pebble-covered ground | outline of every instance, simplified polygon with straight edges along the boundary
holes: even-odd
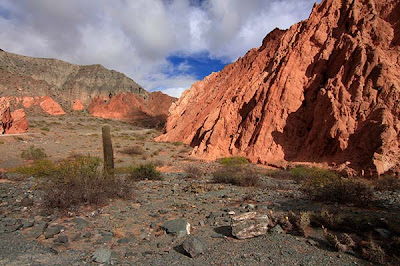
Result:
[[[288,209],[301,209],[305,206],[319,208],[306,201],[298,191],[294,181],[280,180],[264,177],[265,186],[261,188],[246,188],[211,183],[208,176],[195,180],[186,178],[184,173],[164,173],[164,181],[141,181],[137,183],[137,194],[135,200],[116,200],[100,208],[86,208],[66,215],[41,208],[41,193],[34,190],[35,182],[34,177],[23,181],[13,181],[14,174],[0,182],[1,213],[0,226],[0,265],[79,265],[95,263],[94,253],[113,265],[316,265],[364,265],[369,263],[352,254],[334,252],[325,242],[319,229],[315,229],[309,238],[272,231],[266,235],[244,240],[235,239],[230,233],[231,215],[257,210],[261,212],[268,210],[280,211]],[[166,221],[182,218],[191,224],[191,234],[205,241],[206,248],[204,254],[191,258],[183,251],[181,245],[187,236],[178,237],[168,234],[161,227]]]
[[[37,189],[37,180],[32,177],[25,177],[9,172],[0,172],[0,265],[84,265],[88,264],[137,265],[373,265],[360,257],[359,253],[335,251],[325,240],[321,228],[313,227],[306,237],[288,232],[276,227],[264,235],[248,239],[240,240],[232,236],[231,221],[233,216],[248,212],[269,213],[279,213],[328,210],[372,214],[378,217],[387,213],[394,215],[400,213],[400,192],[376,192],[377,200],[372,208],[362,209],[335,204],[325,205],[307,200],[299,190],[299,184],[292,180],[278,179],[262,175],[262,185],[257,187],[242,187],[212,182],[210,173],[218,167],[218,163],[196,161],[187,156],[191,149],[180,144],[155,143],[151,139],[158,133],[152,130],[136,128],[127,124],[113,121],[113,143],[115,148],[117,167],[128,165],[133,162],[161,161],[162,181],[139,181],[135,183],[135,197],[131,200],[113,200],[102,206],[88,206],[66,212],[44,209],[42,199],[44,193]],[[0,151],[10,157],[1,158],[0,165],[4,168],[26,163],[20,157],[21,151],[33,144],[44,148],[50,159],[55,161],[66,157],[72,153],[90,150],[92,155],[101,155],[101,145],[98,127],[105,121],[84,116],[80,118],[67,117],[48,122],[45,118],[34,118],[32,131],[37,135],[16,136],[3,138]],[[143,146],[144,154],[133,157],[119,152],[130,145]],[[199,178],[190,178],[183,172],[188,165],[196,166],[205,173]],[[185,223],[190,223],[190,236],[171,234],[174,229],[185,233]],[[376,232],[390,239],[394,233],[385,229]],[[188,241],[196,254],[192,257],[185,250]],[[42,121],[46,121],[47,130],[43,128]],[[174,221],[172,225],[166,226],[168,221]]]

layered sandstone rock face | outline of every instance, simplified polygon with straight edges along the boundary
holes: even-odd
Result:
[[[165,123],[168,110],[171,103],[177,99],[161,93],[149,93],[131,79],[120,73],[113,70],[109,70],[100,65],[81,66],[54,59],[33,58],[0,51],[0,101],[7,101],[15,108],[22,107],[31,112],[41,111],[53,115],[61,115],[68,111],[81,111],[86,109],[96,116],[108,118],[131,120],[142,117],[134,114],[145,114],[145,118],[151,118],[161,123]],[[161,98],[163,103],[156,100]],[[121,101],[121,99],[127,100],[127,102]]]
[[[221,72],[212,74],[200,82],[195,83],[178,101],[171,106],[165,134],[159,137],[159,141],[181,141],[195,147],[194,155],[210,159],[232,155],[242,155],[258,163],[273,164],[286,161],[326,162],[336,165],[343,163],[354,169],[365,170],[365,174],[379,174],[400,168],[400,4],[398,0],[324,0],[321,4],[315,5],[309,19],[294,25],[286,31],[276,29],[266,36],[260,48],[251,50],[236,62],[225,67]]]
[[[1,101],[0,103],[0,134],[13,134],[26,132],[28,129],[28,121],[26,117],[25,113],[23,109],[19,109],[12,112],[11,113],[11,109],[8,105],[4,105]]]

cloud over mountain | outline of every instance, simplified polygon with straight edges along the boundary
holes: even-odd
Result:
[[[161,89],[177,97],[182,90],[189,87],[196,80],[203,78],[203,73],[195,73],[196,61],[189,61],[195,65],[174,62],[168,59],[175,54],[183,58],[199,58],[210,60],[210,67],[216,59],[223,63],[232,62],[251,48],[259,46],[264,36],[275,27],[286,28],[292,24],[307,17],[313,4],[313,0],[254,0],[250,1],[234,0],[196,0],[140,0],[132,1],[116,0],[112,1],[102,0],[61,0],[57,1],[47,0],[21,0],[17,1],[3,0],[0,5],[0,47],[7,51],[37,57],[53,57],[79,64],[92,64],[99,63],[105,66],[122,72],[133,78],[148,90]]]

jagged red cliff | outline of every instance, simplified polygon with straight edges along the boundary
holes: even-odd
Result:
[[[195,147],[194,155],[210,159],[232,155],[243,155],[255,162],[269,164],[285,161],[327,162],[334,165],[345,164],[354,169],[365,170],[365,174],[381,174],[390,170],[398,171],[400,166],[400,2],[396,0],[325,0],[314,6],[309,19],[298,23],[287,30],[276,29],[266,36],[260,48],[251,50],[236,62],[225,67],[221,72],[212,74],[200,82],[195,83],[178,101],[171,106],[165,134],[159,137],[159,141],[181,141]]]

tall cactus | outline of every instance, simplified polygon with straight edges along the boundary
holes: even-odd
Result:
[[[104,167],[105,173],[111,176],[113,176],[114,172],[114,159],[112,143],[111,139],[110,126],[103,126],[102,129],[103,150],[104,158]]]

